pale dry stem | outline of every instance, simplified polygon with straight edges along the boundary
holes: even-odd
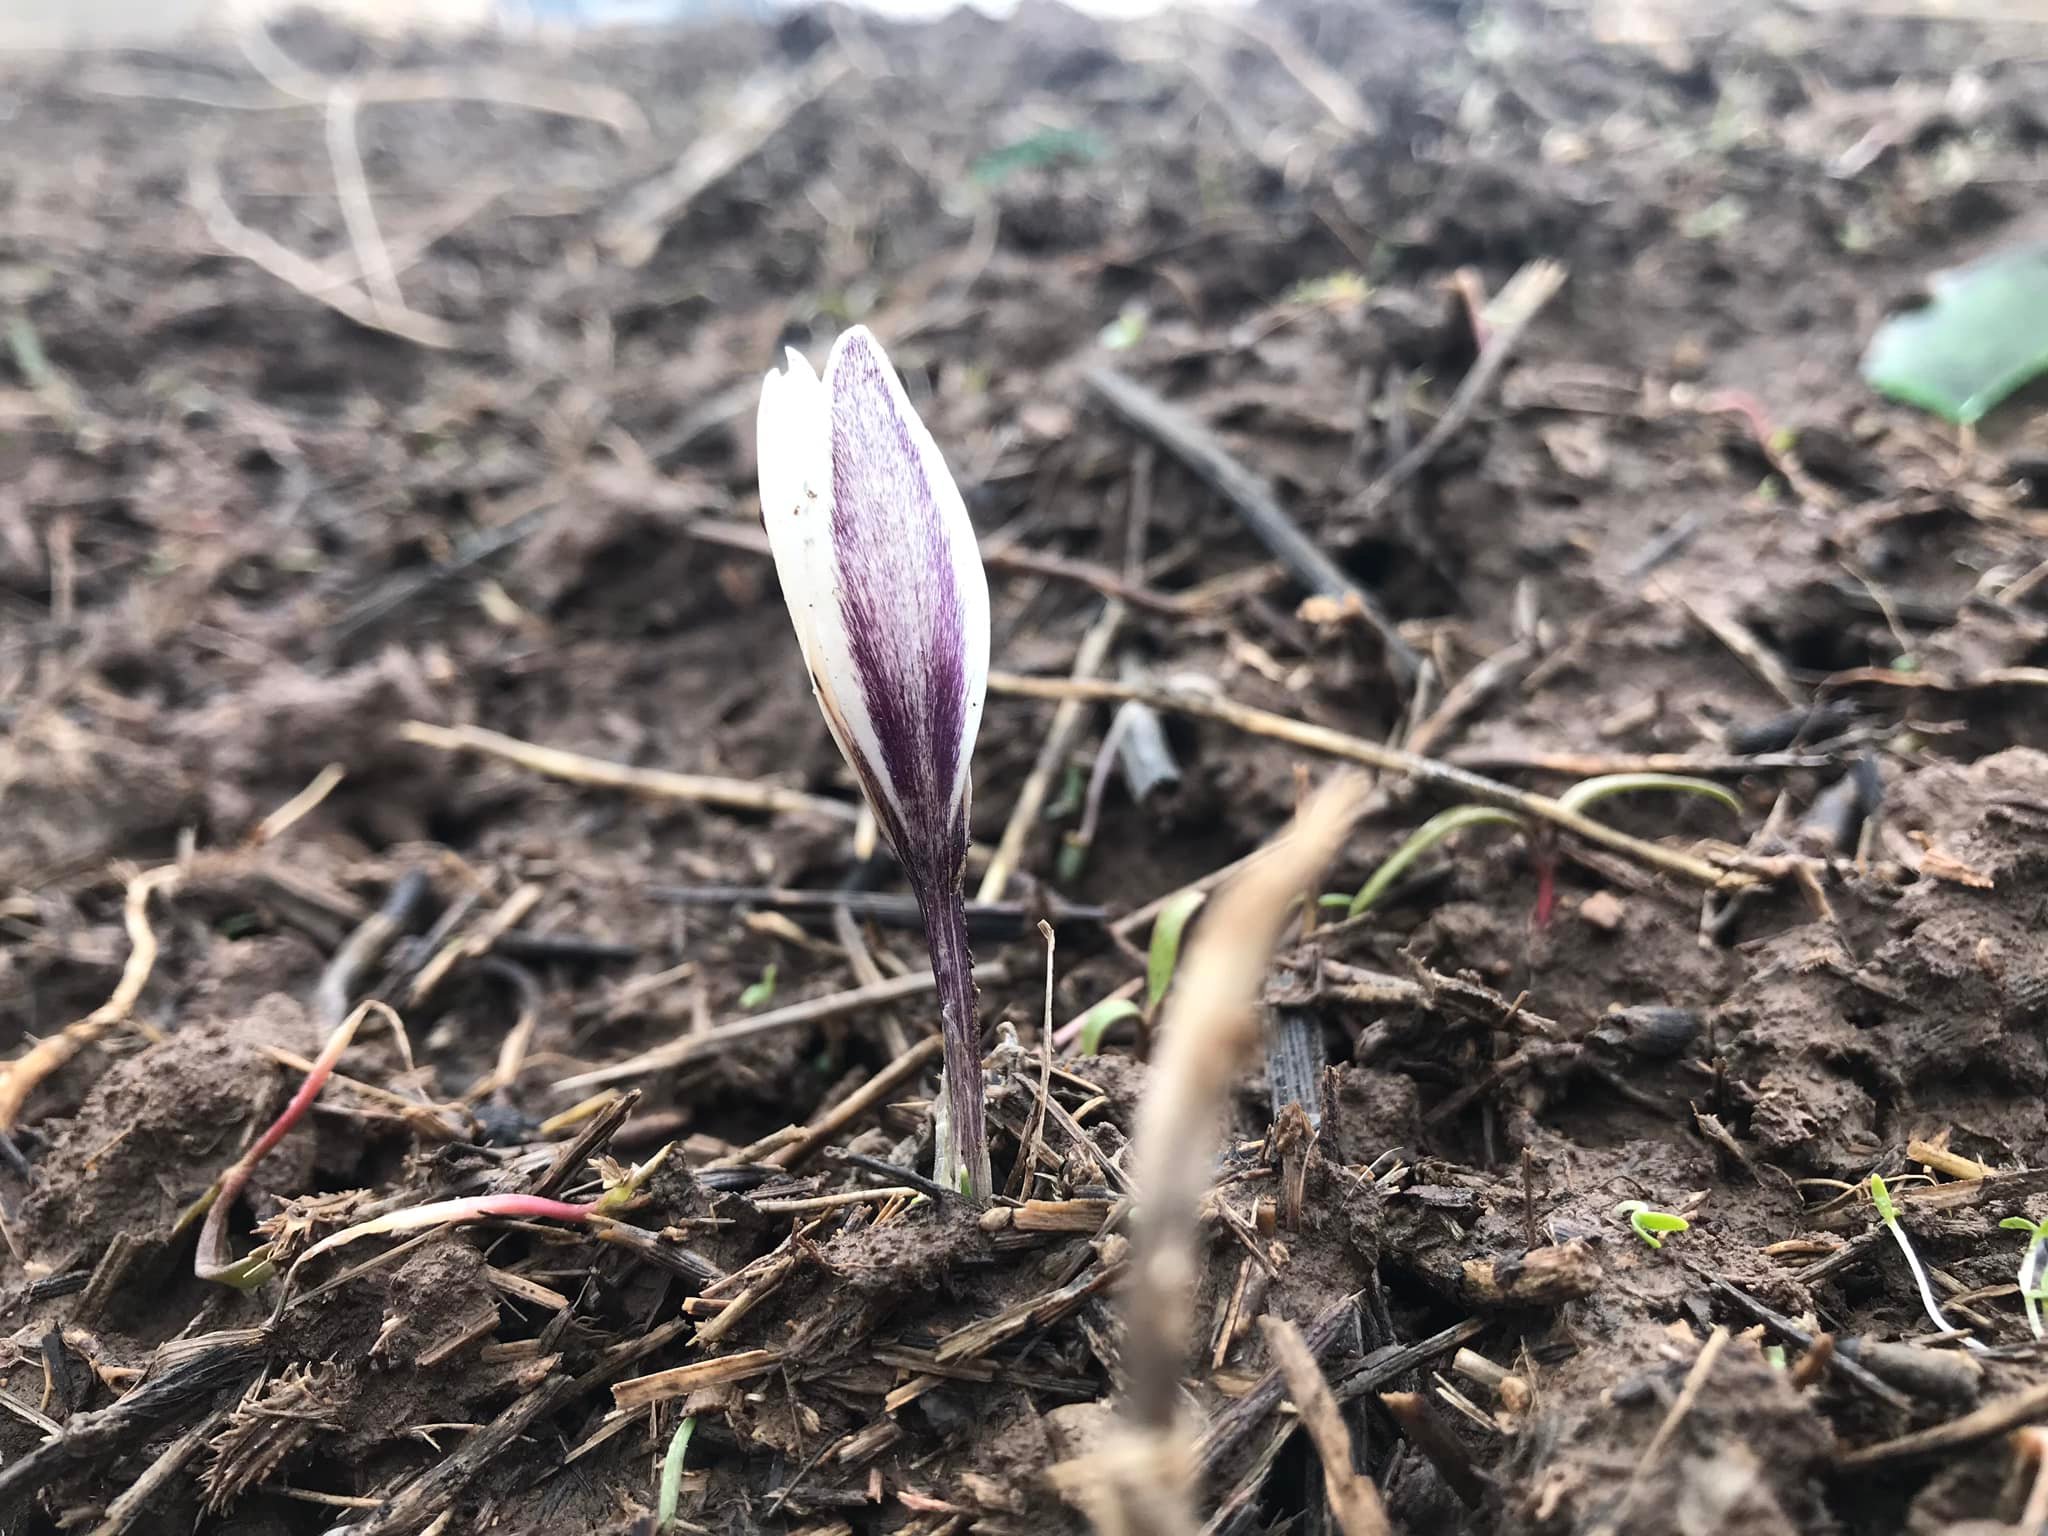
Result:
[[[1134,1225],[1132,1273],[1124,1301],[1124,1360],[1130,1381],[1125,1406],[1128,1456],[1103,1462],[1100,1476],[1111,1484],[1077,1500],[1103,1530],[1169,1534],[1193,1528],[1192,1488],[1184,1475],[1174,1484],[1135,1484],[1118,1471],[1131,1458],[1155,1468],[1186,1465],[1177,1412],[1179,1381],[1192,1336],[1191,1299],[1197,1275],[1199,1210],[1209,1185],[1228,1094],[1261,1043],[1257,1002],[1276,948],[1302,896],[1310,893],[1361,808],[1366,785],[1359,776],[1345,774],[1311,798],[1290,830],[1218,893],[1193,938],[1161,1021],[1152,1082],[1139,1108],[1133,1153],[1140,1204]]]

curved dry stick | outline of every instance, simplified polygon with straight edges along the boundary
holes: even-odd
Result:
[[[119,982],[106,1003],[58,1033],[36,1043],[22,1057],[0,1069],[0,1132],[11,1131],[33,1090],[101,1036],[127,1019],[151,975],[160,949],[146,910],[151,894],[172,888],[185,872],[178,864],[167,864],[144,871],[128,881],[124,903],[124,924],[132,947]]]
[[[1720,863],[1638,838],[1576,812],[1551,797],[1529,792],[1439,760],[1375,743],[1347,733],[1244,704],[1216,694],[1101,680],[1041,677],[991,671],[987,684],[991,694],[1052,700],[1139,701],[1157,709],[1213,720],[1313,751],[1441,786],[1558,826],[1581,838],[1708,887],[1734,888],[1780,877],[1782,867],[1733,852],[1719,854]]]
[[[691,801],[737,809],[784,813],[852,824],[859,810],[852,802],[829,799],[783,786],[727,777],[635,768],[574,752],[542,746],[477,726],[445,727],[419,721],[407,721],[396,732],[401,740],[447,752],[473,752],[502,759],[541,774],[573,782],[622,789],[658,797]]]
[[[1292,829],[1218,893],[1188,953],[1161,1020],[1153,1074],[1138,1113],[1132,1147],[1139,1204],[1133,1220],[1131,1272],[1123,1302],[1126,1430],[1121,1443],[1055,1469],[1055,1481],[1104,1528],[1158,1536],[1195,1529],[1188,1473],[1193,1463],[1176,1425],[1179,1385],[1190,1339],[1200,1207],[1207,1193],[1230,1090],[1261,1043],[1258,1001],[1276,946],[1301,896],[1312,893],[1331,854],[1341,845],[1365,797],[1362,778],[1347,774],[1325,786],[1304,808]]]

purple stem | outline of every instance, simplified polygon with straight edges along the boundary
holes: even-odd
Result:
[[[986,1132],[982,1057],[976,996],[961,880],[957,873],[936,892],[918,892],[942,1015],[944,1064],[953,1142],[967,1169],[967,1196],[978,1204],[987,1203],[993,1188]],[[937,1170],[941,1182],[950,1182],[953,1170]]]

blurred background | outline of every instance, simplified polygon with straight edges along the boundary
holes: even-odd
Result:
[[[158,42],[230,30],[244,20],[277,16],[306,7],[364,26],[388,32],[416,28],[457,31],[486,26],[578,26],[701,22],[723,17],[764,17],[798,8],[804,0],[324,0],[310,8],[300,0],[74,0],[58,7],[14,0],[0,8],[0,48],[41,48]],[[1018,0],[861,0],[860,7],[880,17],[934,17],[965,2],[996,16],[1013,11]],[[1140,15],[1185,0],[1080,0],[1078,9],[1098,15]],[[1202,0],[1213,5],[1233,0]]]
[[[915,933],[784,903],[788,891],[902,896],[894,868],[856,852],[852,786],[813,701],[760,529],[754,415],[764,369],[864,322],[883,340],[962,487],[990,570],[996,666],[975,763],[973,886],[1001,907],[977,949],[985,1024],[1039,1029],[1047,952],[1025,920],[1059,897],[1056,1022],[1143,995],[1147,961],[1106,924],[1229,867],[1285,825],[1325,757],[1191,706],[1212,696],[1545,791],[1648,767],[1717,775],[1736,798],[1616,798],[1599,815],[1670,852],[1723,839],[1810,878],[1711,902],[1663,862],[1498,825],[1428,854],[1371,911],[1351,897],[1450,797],[1388,782],[1333,866],[1320,925],[1271,1012],[1328,1056],[1324,1132],[1264,1188],[1320,1189],[1279,1264],[1248,1214],[1218,1233],[1205,1295],[1229,1305],[1200,1351],[1204,1408],[1260,1402],[1256,1307],[1311,1321],[1372,1285],[1358,1348],[1446,1339],[1543,1374],[1418,1436],[1375,1420],[1360,1442],[1404,1532],[1593,1530],[1630,1498],[1686,1378],[1676,1320],[1749,1325],[1699,1288],[1719,1273],[1849,1336],[1916,1332],[1912,1288],[1869,1241],[1814,1231],[1800,1188],[1844,1191],[1919,1135],[2006,1169],[2048,1167],[2041,1032],[2048,834],[2048,25],[2008,0],[1271,0],[1253,5],[775,6],[734,0],[351,0],[326,11],[175,0],[1,1],[0,377],[0,1052],[55,1036],[79,1048],[14,1077],[0,1293],[22,1346],[1,1360],[0,1530],[317,1536],[408,1488],[448,1536],[643,1532],[658,1446],[591,1365],[595,1344],[675,1315],[688,1286],[628,1256],[482,1239],[517,1287],[489,1294],[470,1237],[450,1234],[261,1334],[265,1381],[334,1398],[239,1414],[141,1517],[124,1491],[215,1432],[200,1397],[116,1446],[80,1435],[17,1524],[6,1484],[69,1411],[105,1408],[167,1338],[265,1318],[270,1302],[198,1283],[178,1223],[325,1033],[323,979],[396,890],[435,933],[361,979],[404,1003],[415,1057],[365,1029],[310,1132],[281,1144],[243,1218],[322,1189],[403,1205],[584,1155],[576,1079],[707,1028],[739,1044],[645,1071],[620,1159],[677,1142],[646,1220],[687,1226],[728,1275],[782,1251],[802,1202],[745,1213],[682,1169],[756,1156],[903,1054],[935,1021],[923,998],[752,1023],[925,965]],[[689,1454],[691,1528],[755,1531],[769,1509],[812,1531],[1079,1533],[1047,1483],[1059,1416],[1110,1396],[1101,1213],[1014,1246],[847,1227],[739,1308],[726,1348],[787,1350],[756,1383],[722,1383]],[[1934,1511],[1902,1514],[1928,1462],[1843,1478],[1836,1449],[1891,1433],[1831,1375],[1802,1390],[1738,1338],[1642,1500],[1643,1532],[1982,1532],[2009,1483],[2003,1439],[1940,1470]],[[1222,1473],[1246,1532],[1331,1530],[1312,1460],[1245,1422]],[[1147,1070],[1115,1037],[1061,1092],[1089,1132],[1045,1189],[1100,1197]],[[1519,1262],[1538,1225],[1614,1269],[1576,1312],[1471,1287],[1468,1258]],[[1935,1255],[2009,1344],[2023,1328],[1988,1201]],[[890,1077],[858,1147],[908,1167],[929,1081]],[[955,1378],[856,1351],[960,1330],[1009,1349]],[[1678,1256],[1636,1252],[1612,1205],[1630,1194],[1700,1218]],[[1030,695],[1073,681],[1151,691],[1126,710]],[[714,804],[662,771],[748,781]],[[1425,962],[1481,1002],[1440,1014]],[[1269,1124],[1265,1088],[1246,1085],[1246,1145]],[[854,1175],[813,1162],[792,1197]]]

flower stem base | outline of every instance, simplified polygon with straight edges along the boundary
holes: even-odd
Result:
[[[947,1110],[941,1118],[934,1178],[950,1187],[959,1188],[978,1205],[991,1198],[993,1182],[987,1142],[980,1033],[963,894],[957,879],[921,902],[942,1016],[944,1059],[942,1090]]]

